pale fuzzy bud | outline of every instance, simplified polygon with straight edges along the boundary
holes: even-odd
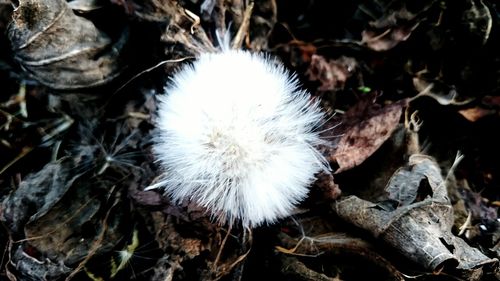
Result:
[[[254,227],[263,223],[270,223],[290,215],[296,205],[307,196],[309,185],[314,181],[316,173],[323,169],[328,169],[325,160],[315,147],[322,142],[317,131],[324,121],[324,115],[319,108],[318,101],[312,100],[307,92],[299,89],[296,77],[285,70],[281,63],[262,55],[243,51],[225,50],[221,52],[202,54],[192,65],[186,66],[176,74],[165,89],[165,95],[160,96],[157,120],[158,134],[155,141],[154,152],[163,170],[162,180],[150,188],[162,187],[176,204],[188,199],[207,209],[218,222],[240,220],[244,226]]]

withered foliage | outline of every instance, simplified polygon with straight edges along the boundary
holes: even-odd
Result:
[[[317,0],[144,0],[0,0],[0,223],[0,280],[403,280],[500,280],[500,221],[497,214],[500,206],[500,138],[496,132],[500,126],[500,8],[494,0],[394,0],[342,1]],[[309,195],[292,217],[254,229],[243,229],[238,225],[217,225],[204,209],[187,201],[177,206],[161,193],[144,189],[156,181],[159,173],[151,152],[157,97],[175,70],[202,53],[219,49],[220,34],[231,34],[231,47],[275,54],[296,74],[330,116],[321,133],[326,142],[321,148],[333,171],[320,174]]]
[[[8,33],[14,57],[27,73],[31,74],[37,81],[54,89],[72,89],[96,86],[106,83],[118,75],[123,67],[120,57],[123,51],[128,35],[126,26],[123,27],[124,31],[118,37],[115,42],[105,33],[97,28],[91,21],[75,14],[65,0],[35,1],[20,1],[16,7],[9,25]]]

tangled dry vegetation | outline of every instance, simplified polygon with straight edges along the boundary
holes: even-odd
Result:
[[[500,115],[500,61],[499,48],[500,7],[494,0],[427,0],[423,1],[387,0],[347,1],[311,0],[177,0],[72,0],[0,0],[0,220],[1,280],[259,280],[499,280],[500,224],[498,217],[500,202]],[[188,202],[177,207],[156,191],[143,191],[159,175],[151,151],[156,99],[177,67],[194,59],[200,53],[217,50],[216,30],[229,31],[233,36],[232,47],[271,53],[298,74],[305,87],[319,100],[330,117],[322,137],[331,143],[321,149],[333,168],[332,174],[322,173],[294,215],[275,224],[250,230],[214,224],[203,209]]]

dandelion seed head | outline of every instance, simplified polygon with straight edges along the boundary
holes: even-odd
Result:
[[[325,121],[317,101],[311,99],[308,93],[300,89],[296,77],[288,72],[279,62],[264,55],[235,50],[226,50],[221,52],[203,54],[191,65],[185,67],[176,73],[165,89],[165,95],[160,95],[157,120],[157,135],[155,139],[154,153],[163,171],[162,180],[151,187],[162,187],[176,204],[188,199],[207,209],[214,218],[221,223],[238,219],[245,226],[253,227],[265,223],[273,223],[278,219],[290,215],[296,205],[307,196],[309,186],[319,171],[327,168],[326,161],[314,147],[322,142],[316,129]]]

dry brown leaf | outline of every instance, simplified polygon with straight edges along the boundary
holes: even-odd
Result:
[[[28,247],[25,252],[22,247],[17,247],[16,249],[11,251],[11,263],[13,263],[6,266],[6,271],[9,271],[9,280],[40,280],[44,281],[49,280],[57,280],[62,276],[69,273],[71,269],[61,262],[52,261],[48,259],[38,259],[32,256],[33,252]]]
[[[471,247],[461,239],[455,236],[450,232],[454,221],[453,210],[448,195],[445,182],[441,175],[439,166],[432,157],[424,155],[412,155],[404,167],[405,173],[398,170],[389,181],[386,188],[390,195],[388,200],[376,203],[361,199],[355,196],[349,196],[335,203],[334,209],[341,218],[353,224],[370,232],[373,236],[382,240],[404,256],[430,270],[436,272],[442,270],[458,270],[466,280],[480,280],[483,266],[492,266],[484,268],[494,271],[498,268],[498,260],[489,258],[475,248]],[[425,199],[417,201],[422,186],[427,186]],[[407,186],[413,186],[411,195],[405,190]],[[396,203],[392,208],[390,203]]]
[[[48,0],[44,1],[32,0],[21,0],[13,13],[13,19],[8,30],[8,34],[16,59],[26,71],[41,83],[55,89],[73,89],[91,87],[105,84],[118,76],[122,67],[119,61],[119,57],[127,39],[129,33],[124,31],[117,42],[113,42],[108,35],[97,29],[93,23],[86,19],[75,15],[68,5],[65,0]]]
[[[472,122],[475,122],[480,119],[484,117],[494,115],[498,115],[500,111],[500,97],[496,96],[485,96],[481,98],[480,105],[470,108],[459,110],[458,112],[468,120]]]
[[[434,190],[444,191],[438,187],[442,182],[439,166],[434,165],[433,159],[418,155],[418,157],[414,156],[411,156],[409,165],[399,168],[393,175],[389,181],[390,183],[385,189],[389,199],[397,203],[399,207],[409,205],[423,200],[429,196],[434,196]]]
[[[492,109],[488,109],[480,107],[472,107],[474,108],[470,108],[457,111],[464,117],[468,120],[472,122],[475,122],[480,119],[486,116],[489,116],[494,114],[498,112],[497,111]]]
[[[322,84],[318,89],[321,91],[329,91],[342,90],[344,87],[346,82],[355,72],[358,66],[357,61],[353,58],[343,56],[335,60],[327,60],[322,56],[313,54],[311,58],[311,62],[307,71],[306,74],[311,81],[318,81]]]
[[[393,1],[375,0],[371,5],[361,4],[359,9],[365,13],[371,15],[382,14],[369,23],[369,28],[362,31],[362,42],[375,51],[385,51],[391,49],[403,41],[407,40],[415,29],[425,18],[426,12],[438,1],[434,0],[429,0],[421,1],[409,4],[407,1]]]
[[[328,158],[332,162],[334,162],[339,166],[335,173],[339,173],[357,166],[367,159],[371,155],[389,138],[399,123],[403,107],[407,104],[405,100],[382,107],[376,104],[372,103],[370,99],[366,99],[361,101],[355,106],[348,110],[341,121],[341,128],[335,132],[342,135],[339,140],[334,151],[330,152]]]
[[[428,81],[428,79],[423,77],[423,75],[420,75],[413,78],[413,84],[415,88],[419,93],[413,99],[424,96],[430,97],[432,98],[442,105],[463,105],[469,103],[474,100],[474,98],[461,96],[457,91],[455,87],[448,85],[441,81],[436,80],[435,78],[433,82]]]
[[[362,33],[362,42],[366,44],[369,48],[375,51],[385,51],[389,50],[393,48],[401,42],[406,41],[410,36],[412,32],[418,25],[416,24],[409,27],[394,27],[378,33],[373,31],[364,30]]]
[[[323,198],[324,198],[328,200],[332,200],[336,199],[341,196],[341,191],[338,185],[334,181],[333,175],[329,173],[320,173],[317,177],[317,179],[315,183],[315,187],[319,189],[322,194]]]
[[[14,239],[22,238],[24,226],[28,221],[46,213],[50,209],[61,199],[70,187],[73,180],[68,171],[71,167],[69,161],[53,163],[48,164],[39,172],[28,175],[20,184],[19,188],[5,199],[0,206],[2,210],[0,219],[9,230]]]
[[[20,271],[15,275],[23,280],[43,280],[33,278],[40,276],[48,276],[46,280],[56,280],[69,273],[71,267],[89,255],[98,234],[93,232],[103,228],[99,210],[103,205],[103,200],[97,197],[94,189],[97,184],[80,178],[81,174],[75,175],[76,170],[71,159],[66,158],[58,162],[48,164],[40,171],[30,175],[22,181],[19,188],[5,198],[0,207],[2,211],[0,219],[7,228],[9,234],[17,243],[10,249],[11,261]],[[122,239],[123,234],[120,230],[120,225],[119,221],[123,220],[122,209],[118,208],[110,210],[114,212],[106,229],[103,242],[98,245],[97,253],[107,252]]]

